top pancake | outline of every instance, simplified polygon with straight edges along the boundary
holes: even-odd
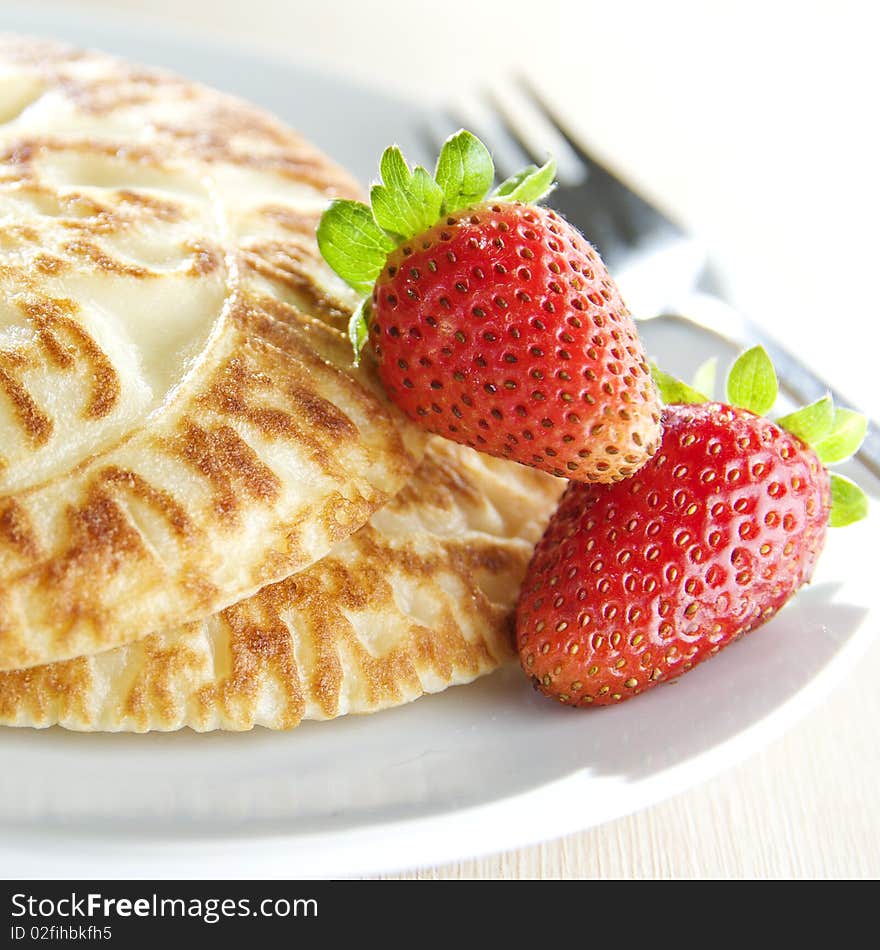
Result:
[[[24,667],[103,650],[210,614],[312,563],[359,527],[407,481],[421,453],[422,442],[387,403],[369,365],[354,371],[350,346],[340,328],[355,300],[320,259],[313,237],[316,221],[331,195],[358,195],[352,180],[277,120],[245,103],[164,73],[52,43],[0,35],[0,450],[0,669]]]

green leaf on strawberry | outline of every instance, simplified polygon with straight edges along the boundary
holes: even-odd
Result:
[[[763,415],[771,409],[776,400],[778,392],[778,383],[774,367],[765,349],[761,346],[755,346],[740,355],[732,366],[727,379],[727,400],[731,405],[747,409],[759,415]]]
[[[843,408],[835,408],[830,431],[822,438],[812,444],[821,461],[826,465],[839,463],[851,457],[858,449],[865,437],[867,429],[867,420],[862,414]]]
[[[317,230],[317,242],[322,255],[335,272],[355,290],[365,295],[369,293],[390,252],[395,248],[396,244],[376,222],[370,209],[363,203],[345,199],[333,201],[321,217]]]
[[[662,370],[653,361],[650,365],[653,380],[663,402],[668,405],[680,403],[695,404],[709,401],[708,397],[701,392]]]
[[[383,153],[380,167],[383,184],[372,185],[370,196],[373,218],[382,229],[400,239],[408,239],[433,225],[439,217],[444,197],[443,188],[419,165],[411,172],[399,148],[393,145]]]
[[[867,516],[868,508],[867,497],[860,487],[849,479],[837,473],[832,473],[830,477],[832,502],[829,524],[833,527],[842,527],[863,519]]]
[[[779,425],[796,435],[809,445],[815,446],[819,440],[823,439],[830,433],[834,416],[833,402],[829,394],[820,399],[785,416],[781,417],[777,420]]]
[[[526,203],[533,203],[545,197],[552,189],[556,171],[556,159],[550,158],[543,166],[530,165],[518,173],[502,182],[492,194],[493,197],[500,198],[510,201],[520,201]]]
[[[812,403],[776,419],[775,424],[796,436],[811,448],[821,463],[826,466],[845,461],[857,452],[866,435],[868,422],[865,416],[852,410],[834,406],[831,395],[826,395]],[[778,381],[772,362],[763,347],[755,346],[739,355],[729,371],[726,383],[727,400],[731,405],[750,410],[757,415],[767,415],[772,409],[778,394]],[[698,370],[692,387],[651,364],[652,375],[661,398],[666,405],[703,403],[709,401],[697,384],[711,392],[714,388],[715,366],[706,362]],[[830,477],[832,488],[832,507],[828,524],[835,527],[845,526],[866,517],[868,506],[867,497],[859,486],[834,472]]]
[[[709,400],[714,398],[717,374],[718,361],[717,357],[711,357],[702,363],[695,372],[691,385],[693,389],[700,393],[705,393]]]
[[[482,200],[491,188],[494,178],[494,165],[488,149],[476,136],[466,130],[461,130],[445,140],[436,165],[434,177],[443,194],[442,210],[447,213],[453,212]]]

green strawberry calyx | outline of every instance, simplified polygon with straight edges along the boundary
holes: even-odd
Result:
[[[823,464],[829,466],[845,461],[857,452],[867,433],[867,420],[865,416],[850,409],[834,406],[831,395],[827,394],[816,401],[774,420],[776,424],[794,435],[810,446]],[[725,401],[730,405],[748,410],[763,416],[771,411],[777,399],[779,388],[777,376],[771,360],[764,347],[758,345],[746,350],[738,356],[730,368],[726,381]],[[699,367],[690,385],[670,375],[652,363],[652,376],[661,399],[665,404],[713,402],[718,360],[713,358]],[[830,476],[832,502],[829,523],[832,527],[841,527],[866,518],[868,509],[868,497],[856,483],[834,471]]]
[[[355,351],[355,363],[367,338],[367,311],[369,295],[391,252],[414,236],[430,229],[444,216],[491,198],[498,201],[534,203],[546,196],[553,188],[556,164],[551,156],[543,166],[530,165],[492,189],[495,176],[494,162],[486,146],[472,133],[463,129],[450,136],[442,146],[433,175],[420,165],[410,169],[399,147],[394,144],[386,149],[380,161],[381,181],[371,185],[369,204],[347,199],[334,200],[324,212],[317,227],[317,242],[324,259],[340,278],[365,298],[349,322],[349,336]]]

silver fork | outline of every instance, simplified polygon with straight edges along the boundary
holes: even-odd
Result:
[[[558,185],[549,202],[582,231],[596,247],[623,290],[631,310],[642,320],[673,315],[712,331],[738,345],[763,344],[774,362],[781,385],[793,399],[807,404],[830,392],[836,405],[853,409],[849,402],[759,326],[735,309],[724,299],[721,282],[703,244],[602,165],[578,143],[556,112],[527,81],[518,79],[515,90],[521,102],[533,111],[548,131],[558,163]],[[534,145],[515,111],[506,100],[490,95],[473,111],[461,114],[449,112],[433,120],[425,132],[434,152],[446,136],[460,127],[471,128],[491,149],[500,175],[505,178],[530,162],[541,163],[547,159],[545,151]],[[856,457],[876,475],[880,477],[880,427],[870,419],[866,439]]]

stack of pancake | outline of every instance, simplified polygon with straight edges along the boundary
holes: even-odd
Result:
[[[360,187],[301,137],[253,106],[174,76],[99,54],[27,38],[0,37],[0,725],[119,731],[291,728],[302,720],[376,711],[486,674],[511,656],[511,614],[528,559],[562,488],[560,480],[418,432],[387,402],[368,358],[356,369],[344,327],[357,300],[322,262],[313,237],[318,218],[332,196],[359,197]]]

